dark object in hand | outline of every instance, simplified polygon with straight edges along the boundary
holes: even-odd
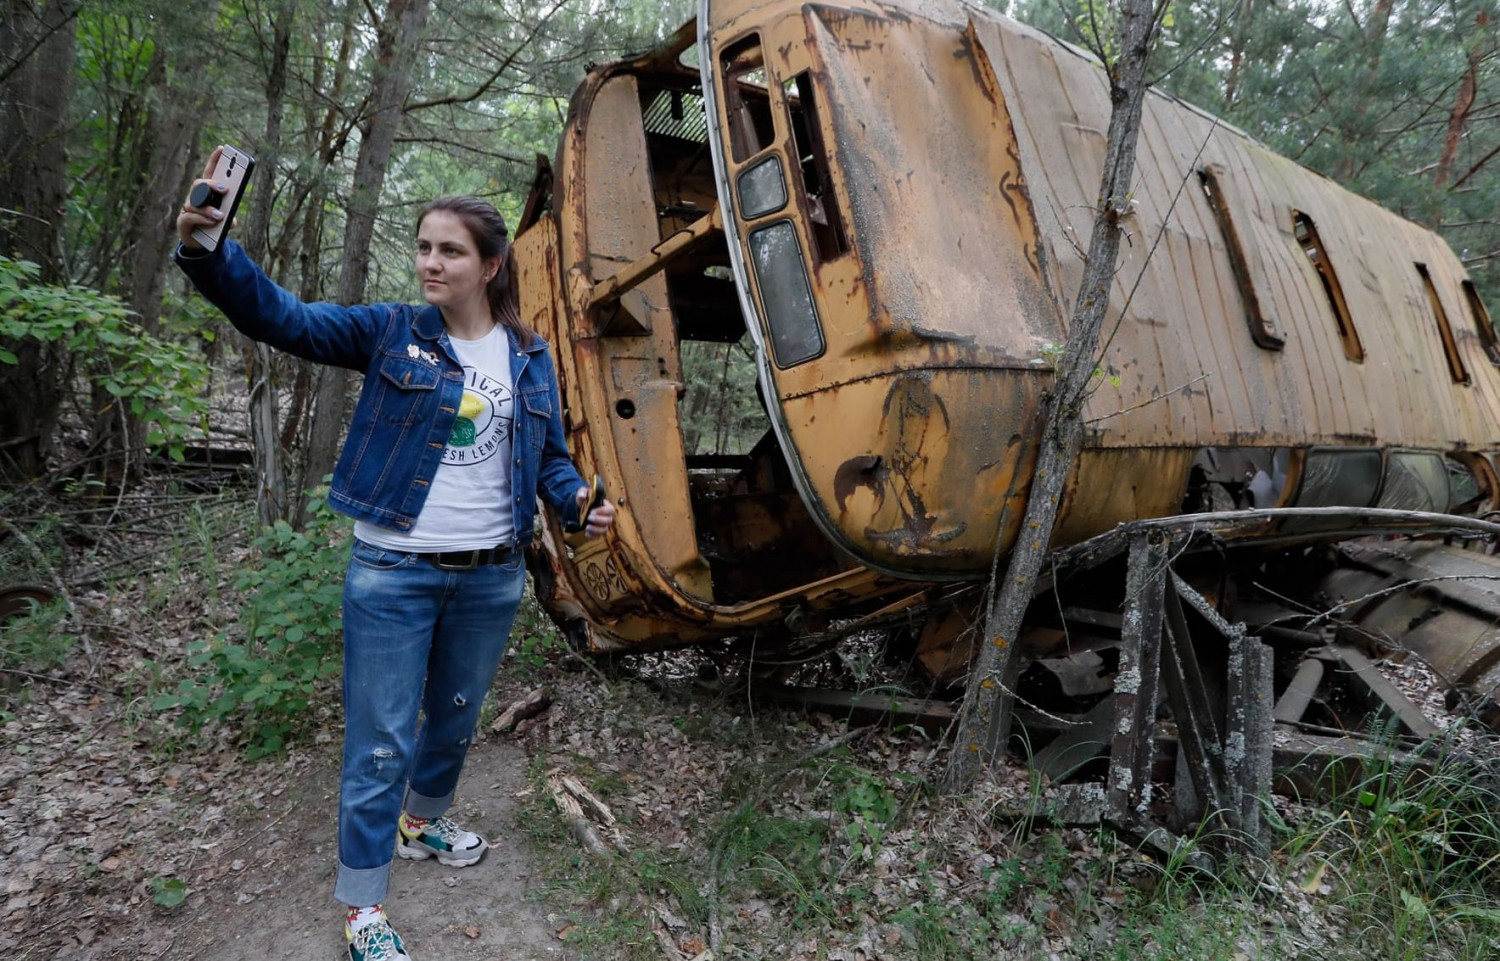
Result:
[[[216,190],[206,182],[199,182],[194,185],[190,193],[189,202],[191,206],[200,208],[207,207],[218,208],[224,199],[224,194]]]
[[[588,500],[580,511],[579,520],[575,523],[568,523],[564,525],[565,531],[569,533],[575,533],[585,528],[589,514],[603,503],[606,497],[604,482],[600,476],[596,474],[593,479]]]

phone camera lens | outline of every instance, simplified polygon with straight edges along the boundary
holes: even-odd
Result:
[[[218,207],[224,198],[223,194],[215,190],[207,182],[198,182],[192,188],[189,198],[190,205],[196,207]]]

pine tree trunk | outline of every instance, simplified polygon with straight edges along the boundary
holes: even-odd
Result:
[[[987,614],[983,643],[969,679],[943,787],[950,794],[968,790],[983,769],[1002,757],[1006,745],[1016,640],[1038,576],[1047,555],[1063,485],[1077,458],[1084,435],[1083,409],[1108,304],[1120,240],[1119,222],[1127,210],[1146,86],[1146,69],[1166,4],[1154,9],[1151,0],[1122,0],[1119,10],[1121,47],[1119,56],[1108,68],[1112,109],[1107,134],[1106,155],[1083,277],[1073,311],[1068,338],[1043,415],[1046,423],[1020,534]]]
[[[410,82],[418,38],[428,16],[429,0],[390,0],[379,30],[372,90],[348,205],[340,283],[336,299],[341,304],[355,304],[364,298],[375,215]],[[324,367],[320,374],[301,490],[306,491],[332,471],[344,430],[348,388],[348,372],[340,368]]]
[[[39,263],[41,283],[65,283],[68,278],[61,240],[67,187],[67,140],[73,77],[77,3],[63,0],[0,0],[0,255]],[[5,343],[18,358],[17,364],[0,364],[0,482],[25,480],[39,475],[50,449],[62,396],[62,380],[69,361],[60,349],[25,343]]]
[[[140,92],[140,121],[134,125],[134,143],[125,144],[131,164],[121,175],[130,186],[121,214],[119,256],[113,285],[123,291],[142,328],[154,334],[159,332],[163,288],[172,250],[176,243],[175,214],[192,178],[191,163],[203,116],[197,95],[174,85],[168,76],[166,49],[158,45],[147,74],[149,85]],[[146,423],[104,392],[96,388],[92,448],[101,451],[100,473],[107,485],[125,487],[137,482],[145,472]]]
[[[1466,71],[1460,83],[1450,115],[1442,151],[1433,176],[1433,187],[1443,188],[1451,176],[1454,162],[1476,100],[1480,66],[1484,58],[1484,44],[1471,41],[1468,54]],[[1482,37],[1490,19],[1481,11],[1476,18],[1477,35]]]

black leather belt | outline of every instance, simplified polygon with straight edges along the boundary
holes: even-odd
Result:
[[[434,552],[419,552],[414,555],[428,561],[441,570],[461,571],[474,569],[482,565],[510,563],[518,555],[518,549],[514,546],[499,546],[491,548],[460,551]]]

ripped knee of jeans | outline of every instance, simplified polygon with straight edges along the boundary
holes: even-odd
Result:
[[[454,705],[461,708],[466,707],[468,703],[468,701],[461,692],[454,696]]]

